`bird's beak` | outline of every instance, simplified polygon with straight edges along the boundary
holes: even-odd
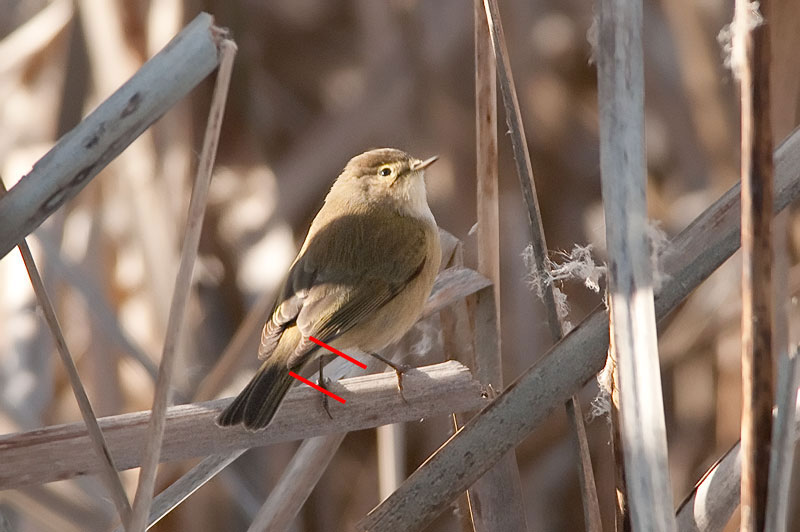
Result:
[[[412,163],[411,168],[412,171],[417,171],[422,170],[426,168],[438,160],[438,156],[434,156],[424,160],[417,160]]]

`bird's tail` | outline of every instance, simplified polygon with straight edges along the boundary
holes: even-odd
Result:
[[[217,424],[222,427],[243,424],[246,429],[253,431],[260,430],[269,424],[292,383],[293,379],[289,372],[287,361],[293,346],[288,345],[296,342],[282,342],[275,350],[262,364],[255,375],[244,389],[220,415],[217,420]]]

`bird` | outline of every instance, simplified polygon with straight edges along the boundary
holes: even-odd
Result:
[[[311,224],[301,249],[289,269],[269,318],[264,325],[257,354],[262,363],[250,381],[217,418],[217,425],[224,427],[243,425],[248,431],[257,431],[269,425],[293,381],[290,371],[298,372],[311,361],[327,353],[309,338],[315,338],[343,352],[350,350],[370,354],[392,365],[401,377],[399,368],[377,353],[402,337],[416,322],[430,293],[441,262],[441,250],[437,225],[427,200],[424,172],[438,158],[418,159],[398,149],[380,147],[351,158],[332,186]]]

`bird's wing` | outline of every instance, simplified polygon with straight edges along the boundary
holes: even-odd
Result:
[[[288,361],[289,368],[300,363],[305,356],[318,346],[308,338],[312,336],[328,344],[342,334],[382,307],[397,295],[409,281],[421,272],[425,262],[425,257],[407,277],[398,282],[374,277],[364,278],[362,282],[354,285],[344,285],[338,284],[325,287],[321,285],[314,300],[306,302],[297,320],[303,338]]]
[[[276,307],[262,334],[262,353],[273,350],[284,328],[295,322],[303,336],[287,363],[290,367],[300,364],[306,356],[319,347],[308,339],[311,335],[327,344],[382,307],[398,294],[408,282],[421,272],[426,260],[426,235],[424,223],[419,220],[398,216],[384,216],[372,218],[364,215],[347,215],[331,221],[309,241],[291,269],[281,302]]]
[[[308,294],[308,288],[302,288],[313,285],[313,272],[307,272],[293,264],[288,276],[280,290],[280,295],[269,320],[267,320],[262,331],[261,340],[258,351],[258,359],[265,359],[271,355],[277,345],[286,327],[295,321],[303,306],[304,301]]]

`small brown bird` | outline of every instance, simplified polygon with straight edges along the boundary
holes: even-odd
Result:
[[[312,359],[328,353],[310,340],[312,336],[342,351],[355,350],[381,357],[376,352],[402,337],[417,320],[429,295],[440,265],[441,252],[437,225],[427,202],[423,171],[437,159],[418,160],[399,150],[386,148],[368,151],[350,160],[329,191],[323,206],[314,219],[301,249],[290,269],[270,317],[263,329],[258,355],[264,361],[251,381],[217,419],[219,426],[242,424],[249,430],[260,430],[269,424],[293,380],[288,371],[298,371]]]

